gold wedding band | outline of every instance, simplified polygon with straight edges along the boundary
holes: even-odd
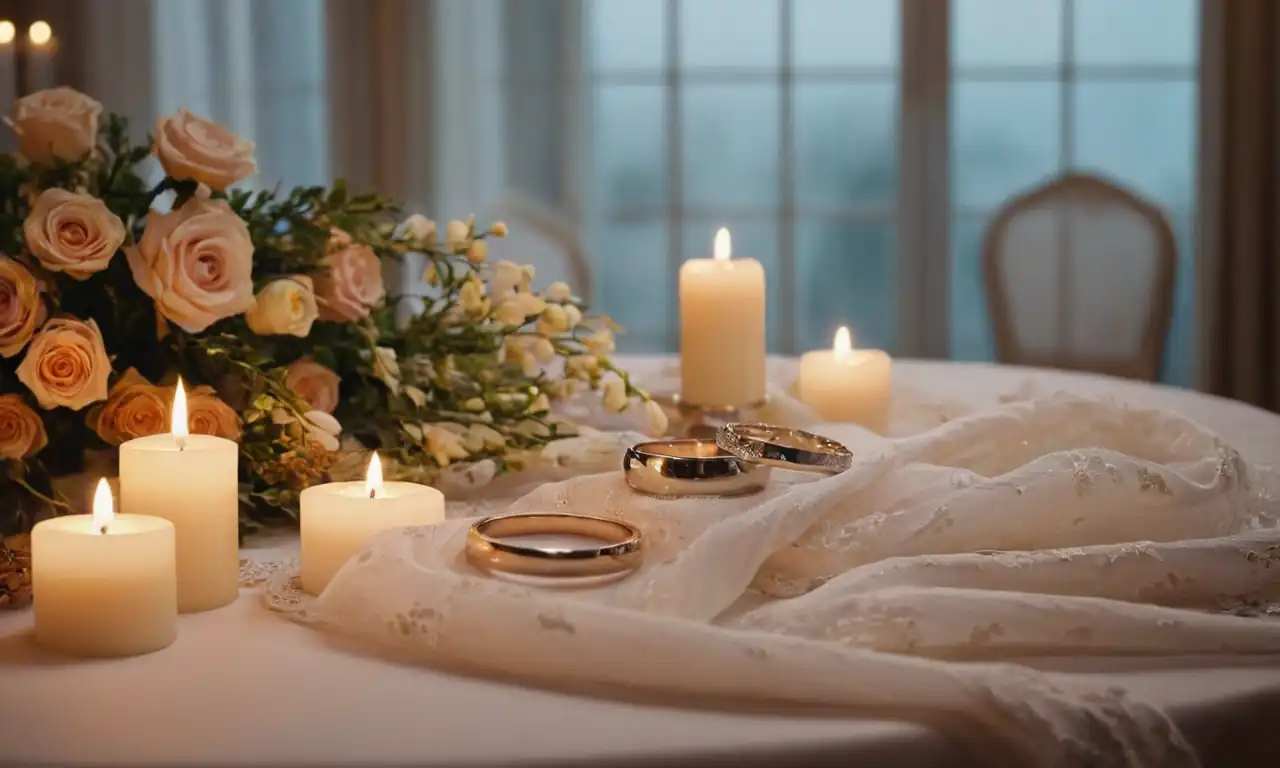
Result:
[[[850,468],[853,462],[852,453],[842,443],[805,431],[758,423],[732,423],[721,428],[716,437],[717,446],[747,462],[799,471],[838,474]]]
[[[472,525],[467,536],[466,555],[474,564],[493,570],[516,574],[540,576],[596,576],[619,573],[637,568],[642,558],[642,534],[637,528],[624,522],[591,516],[562,513],[522,513],[488,517]],[[601,545],[535,545],[504,540],[511,537],[544,534],[566,534],[599,540]]]
[[[623,460],[624,475],[628,484],[635,490],[651,495],[666,497],[710,496],[729,497],[758,492],[765,487],[770,473],[769,468],[747,462],[719,448],[713,440],[689,439],[675,439],[640,443],[627,450]]]

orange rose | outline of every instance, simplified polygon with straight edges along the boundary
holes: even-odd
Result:
[[[22,351],[36,330],[45,321],[46,309],[40,295],[43,289],[28,269],[14,259],[0,255],[0,356],[13,357]]]
[[[216,190],[221,190],[255,173],[254,142],[244,140],[217,123],[194,115],[183,108],[174,115],[161,119],[157,125],[153,150],[167,174],[176,180],[193,180],[203,183]]]
[[[82,322],[72,318],[55,318],[49,320],[31,342],[26,355],[17,370],[17,376],[35,395],[42,408],[49,409],[60,406],[78,410],[93,402],[106,399],[108,395],[107,382],[111,372],[111,364],[104,347],[102,336],[95,321]]]
[[[125,240],[125,228],[120,219],[100,200],[86,194],[80,194],[57,188],[49,188],[40,194],[25,221],[23,229],[27,245],[47,270],[63,272],[78,280],[85,280],[93,274],[107,268],[112,258]]]
[[[0,458],[17,460],[25,458],[38,452],[47,444],[47,435],[40,417],[18,394],[0,394]]]
[[[291,364],[286,370],[285,384],[310,405],[312,409],[331,414],[339,402],[339,392],[340,378],[338,374],[308,357],[304,357]]]
[[[167,432],[170,427],[172,392],[163,387],[151,384],[131,367],[112,387],[106,403],[91,410],[88,425],[106,442],[113,445],[119,445],[131,439]]]
[[[235,441],[240,439],[242,429],[240,419],[237,413],[217,396],[213,388],[208,386],[199,386],[191,390],[187,397],[189,430],[193,434],[213,435]]]

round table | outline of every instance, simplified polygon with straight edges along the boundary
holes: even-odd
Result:
[[[648,765],[660,760],[707,765],[891,765],[964,764],[967,759],[948,740],[921,724],[865,719],[848,713],[715,709],[691,704],[614,698],[528,688],[450,671],[405,666],[348,649],[329,636],[288,622],[262,608],[255,594],[245,593],[232,607],[181,617],[179,640],[166,651],[132,659],[85,661],[52,656],[32,643],[30,610],[0,616],[0,762],[63,764],[81,762],[130,764],[245,763],[472,765]],[[1280,749],[1280,665],[1253,658],[1251,667],[1231,666],[1223,660],[1096,662],[1073,660],[1079,674],[1101,674],[1168,708],[1210,765]],[[895,371],[904,386],[945,392],[946,397],[978,404],[1027,388],[1109,395],[1133,403],[1175,410],[1213,429],[1254,462],[1280,465],[1280,417],[1239,403],[1192,392],[1089,376],[980,365],[901,361]]]

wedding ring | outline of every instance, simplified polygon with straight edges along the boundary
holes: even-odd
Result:
[[[833,440],[800,430],[755,423],[734,423],[722,427],[717,434],[716,442],[719,447],[745,461],[793,470],[831,474],[838,474],[852,467],[853,454],[843,445]]]
[[[635,490],[651,495],[669,497],[704,496],[730,497],[758,492],[766,486],[770,468],[749,463],[720,449],[713,440],[689,439],[675,439],[640,443],[628,449],[624,455],[623,468],[627,483]]]
[[[510,573],[537,576],[595,576],[619,573],[636,568],[642,559],[642,534],[638,529],[624,522],[597,517],[562,513],[522,513],[489,517],[476,522],[467,533],[466,555],[473,563],[489,569]],[[510,541],[509,537],[547,535],[574,535],[600,541],[599,545],[532,544]]]

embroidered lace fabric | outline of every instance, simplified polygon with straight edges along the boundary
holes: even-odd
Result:
[[[894,439],[878,438],[850,425],[822,425],[814,429],[855,449],[854,469],[825,479],[778,471],[766,492],[742,499],[657,499],[631,493],[617,468],[624,448],[641,437],[623,432],[593,432],[558,446],[542,469],[475,492],[442,525],[384,533],[341,571],[323,595],[311,601],[295,591],[289,567],[267,575],[267,604],[305,623],[426,664],[461,664],[500,676],[556,686],[591,686],[683,696],[830,705],[868,714],[926,720],[965,742],[987,763],[1052,766],[1195,766],[1196,757],[1167,715],[1098,677],[1039,671],[1017,662],[1053,656],[1257,655],[1280,654],[1280,552],[1280,475],[1271,467],[1252,466],[1218,436],[1173,413],[1091,398],[1018,391],[976,411],[938,398],[896,396]],[[572,585],[499,578],[471,568],[460,555],[473,516],[508,511],[560,510],[621,518],[645,531],[647,554],[641,570],[623,579]],[[804,410],[778,391],[768,418],[813,429]]]

